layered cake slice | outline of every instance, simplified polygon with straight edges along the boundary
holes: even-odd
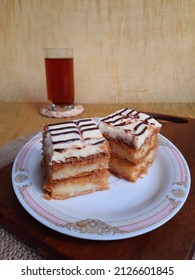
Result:
[[[43,130],[43,145],[42,168],[44,176],[44,182],[45,198],[64,199],[76,196],[90,193],[96,191],[109,189],[108,180],[109,174],[108,170],[109,156],[109,145],[105,138],[102,135],[96,124],[90,119],[82,119],[77,121],[73,121],[55,124],[46,125]]]
[[[110,145],[111,152],[111,156],[109,166],[109,170],[114,174],[119,177],[126,179],[132,182],[136,181],[142,174],[147,173],[149,166],[153,163],[156,153],[158,146],[158,133],[162,125],[153,118],[147,114],[141,113],[131,109],[126,108],[118,111],[102,119],[99,125],[99,128],[103,135],[108,141]]]

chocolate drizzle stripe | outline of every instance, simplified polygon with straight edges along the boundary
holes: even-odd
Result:
[[[57,144],[66,143],[74,141],[81,140],[80,138],[71,138],[66,140],[52,141],[52,144],[55,144],[53,145]]]
[[[62,135],[73,134],[74,133],[79,134],[79,131],[77,130],[72,130],[68,131],[64,131],[59,133],[51,133],[51,136],[57,136]]]
[[[84,120],[75,121],[75,123],[79,124],[83,122],[92,122],[92,120],[90,119],[82,119]]]
[[[55,149],[53,150],[60,153],[64,151],[64,149]]]
[[[88,131],[98,130],[98,127],[93,127],[95,128],[86,128],[81,130],[81,133]]]
[[[118,124],[113,125],[115,126],[124,126],[129,124],[125,121],[126,122],[122,122]]]
[[[73,129],[77,128],[76,124],[75,126],[65,126],[57,128],[52,128],[51,130],[49,127],[49,130],[50,132],[55,131],[64,130],[69,129]]]
[[[92,145],[97,145],[105,142],[104,138],[103,140],[93,143]]]
[[[129,117],[135,117],[139,118],[140,117],[139,114],[141,113],[134,110],[132,110],[126,115]],[[135,112],[135,113],[134,114],[134,112]]]
[[[98,127],[93,123],[89,123],[87,124],[83,124],[79,126],[80,129],[84,127],[94,126],[94,128]]]
[[[121,114],[125,113],[123,112],[130,110],[127,108],[125,108],[117,113]]]
[[[114,120],[109,120],[111,121],[107,120],[104,122],[108,123],[113,124],[120,120],[124,118],[124,116],[121,116],[117,114],[117,116],[118,116],[120,117]]]
[[[68,121],[66,122],[57,123],[49,124],[48,127],[49,127],[61,125],[63,126],[67,124],[72,124],[76,123],[72,121]]]
[[[147,130],[147,126],[145,126],[142,131],[136,134],[133,135],[138,136],[139,136],[143,134],[145,134],[143,133]]]
[[[150,116],[146,118],[146,119],[144,120],[148,122],[151,118],[152,119],[154,118]]]
[[[138,123],[134,128],[135,131],[137,131],[138,128],[142,125],[146,125],[146,123],[142,122]]]
[[[135,112],[135,110],[131,110],[128,114],[128,115],[132,115],[133,112]]]
[[[117,113],[114,114],[102,119],[102,121],[107,122],[107,120],[111,119],[117,116],[121,116]]]
[[[121,117],[113,121],[112,123],[116,123],[118,121],[123,119],[124,117],[125,116],[121,116]]]

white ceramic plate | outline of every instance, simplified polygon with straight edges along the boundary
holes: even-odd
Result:
[[[41,143],[42,137],[40,132],[26,144],[21,150],[17,156],[13,165],[12,176],[13,187],[19,201],[22,205],[33,217],[46,226],[61,233],[80,238],[95,240],[114,240],[132,237],[140,235],[155,229],[167,222],[179,211],[185,202],[188,196],[190,188],[190,174],[188,166],[184,158],[178,149],[167,139],[159,134],[159,147],[156,158],[147,175],[145,175],[135,183],[131,183],[125,180],[110,175],[110,190],[102,191],[65,200],[44,200],[42,187],[43,181],[40,164],[41,160]]]

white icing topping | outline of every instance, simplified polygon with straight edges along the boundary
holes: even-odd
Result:
[[[83,120],[67,122],[56,124],[52,124],[47,126],[46,131],[46,137],[44,138],[45,144],[47,148],[47,156],[49,157],[49,161],[62,162],[69,158],[74,157],[85,157],[96,154],[104,152],[103,147],[102,147],[105,140],[100,131],[94,122],[90,119],[83,119]]]
[[[102,119],[99,126],[100,130],[103,134],[106,133],[112,138],[116,138],[121,139],[126,142],[133,144],[136,149],[139,149],[144,143],[147,138],[151,136],[151,135],[155,130],[159,131],[161,127],[161,124],[147,114],[138,112],[134,110],[125,108],[118,111]]]

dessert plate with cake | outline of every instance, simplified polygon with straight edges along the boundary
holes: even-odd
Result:
[[[95,240],[114,240],[128,238],[143,234],[159,227],[171,219],[181,208],[187,199],[190,188],[190,174],[188,166],[182,154],[169,140],[160,134],[161,124],[148,115],[128,108],[125,108],[103,118],[84,119],[52,124],[44,126],[43,131],[39,133],[26,144],[19,153],[14,162],[12,173],[13,188],[19,201],[28,212],[41,223],[52,229],[74,237]]]

